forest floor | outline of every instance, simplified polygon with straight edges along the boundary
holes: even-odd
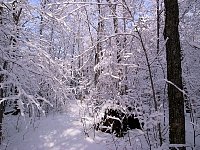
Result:
[[[147,149],[145,140],[143,135],[138,130],[134,130],[130,132],[129,136],[127,135],[123,138],[117,138],[114,136],[106,133],[98,132],[94,132],[94,128],[89,130],[89,121],[85,122],[87,126],[87,130],[84,130],[83,125],[83,120],[87,120],[87,118],[82,118],[82,122],[80,115],[80,106],[73,103],[67,113],[50,115],[46,117],[42,117],[30,123],[30,120],[26,120],[21,117],[17,118],[12,116],[8,117],[4,124],[6,126],[6,130],[4,134],[6,138],[4,140],[0,148],[2,150],[117,150],[133,150],[131,149],[143,150]]]
[[[64,113],[56,113],[38,118],[25,118],[21,116],[14,116],[10,115],[5,117],[3,125],[4,129],[4,139],[2,145],[0,145],[0,150],[149,150],[148,144],[142,131],[135,129],[130,131],[122,138],[118,138],[113,135],[97,131],[94,131],[93,124],[94,119],[86,117],[84,113],[83,108],[80,104],[76,104],[72,103],[71,105],[68,105],[68,110]],[[189,146],[186,150],[191,150],[191,146],[193,145],[193,132],[189,116],[186,116],[186,139]],[[167,144],[162,147],[163,148],[153,149],[154,150],[167,150]],[[199,135],[195,142],[199,145],[200,136]],[[197,148],[194,150],[199,150],[199,146],[195,147]]]

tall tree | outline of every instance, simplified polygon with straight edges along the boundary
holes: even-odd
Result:
[[[100,42],[102,39],[103,30],[104,26],[102,15],[102,10],[100,2],[101,4],[101,0],[97,0],[98,6],[98,20],[97,35],[97,44],[95,52],[95,65],[96,65],[100,62],[100,58],[102,54],[102,43]],[[95,73],[94,83],[96,87],[96,84],[97,86],[99,76],[101,72],[101,70],[102,69],[98,68]]]
[[[167,77],[168,81],[172,84],[168,84],[168,90],[169,112],[169,138],[170,144],[179,144],[185,144],[185,127],[184,106],[184,102],[183,93],[179,90],[183,88],[182,82],[182,78],[181,57],[181,50],[180,43],[178,26],[179,24],[179,11],[178,0],[164,0],[165,8],[165,23],[164,38],[167,40],[166,47],[167,71]],[[185,150],[185,147],[182,145],[177,146],[179,147],[175,146],[180,150]],[[173,150],[177,149],[172,145],[171,148]],[[177,87],[173,86],[176,85]]]
[[[3,114],[3,102],[0,102],[0,144],[1,144],[2,134],[2,128]],[[3,8],[0,3],[0,28],[2,25],[2,18]],[[2,100],[3,96],[3,90],[4,89],[0,88],[0,101]],[[0,64],[1,70],[2,70],[4,62],[1,57],[0,60]],[[4,78],[2,73],[1,75],[0,73],[0,83],[4,82],[3,81],[3,77]]]
[[[22,10],[22,8],[21,7],[18,11],[17,8],[18,1],[13,1],[11,6],[10,7],[12,10],[12,21],[17,28],[19,21],[19,20]],[[2,100],[5,95],[5,89],[3,89],[3,86],[1,86],[0,91],[0,125],[0,142],[1,144],[2,136],[2,122],[4,110],[4,105]],[[9,43],[9,45],[14,49],[8,51],[13,54],[10,55],[10,56],[14,58],[16,53],[15,48],[18,36],[18,27],[15,35],[10,36]],[[3,57],[5,57],[2,52],[2,55],[0,59],[0,71],[4,72],[3,71],[8,69],[8,64],[9,62]],[[3,15],[4,9],[2,5],[3,3],[0,6],[0,26],[2,29],[1,28],[2,32],[4,27],[5,27],[3,21]],[[0,76],[0,84],[2,84],[5,80],[5,78],[7,78],[5,74],[1,73]],[[1,39],[5,44],[8,39],[2,36]],[[16,89],[16,87],[15,86],[11,86],[10,88],[12,92],[12,88]],[[4,47],[3,46],[5,47],[5,45],[0,45],[0,46]],[[1,51],[5,51],[1,49]],[[15,89],[14,92],[16,91]]]

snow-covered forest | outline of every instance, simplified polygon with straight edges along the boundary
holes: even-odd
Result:
[[[200,0],[195,0],[0,0],[0,150],[7,150],[122,150],[200,150],[200,83],[199,79],[200,73]]]

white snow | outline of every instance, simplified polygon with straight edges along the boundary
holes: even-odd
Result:
[[[131,131],[128,135],[134,135],[134,136],[122,138],[117,138],[113,135],[96,131],[94,136],[94,129],[88,130],[88,134],[85,134],[84,130],[83,125],[80,118],[80,108],[77,104],[70,105],[71,110],[67,113],[61,114],[56,114],[45,117],[41,117],[39,120],[35,120],[33,124],[28,123],[28,119],[24,120],[24,118],[20,116],[18,120],[17,117],[13,117],[11,116],[6,118],[4,124],[8,130],[6,132],[6,137],[0,147],[1,150],[109,150],[116,149],[120,150],[125,148],[130,149],[136,148],[137,150],[141,150],[143,146],[141,139],[144,140],[141,133],[136,130]],[[87,128],[92,121],[89,119],[84,119],[91,122],[86,122]],[[19,122],[16,127],[17,121]],[[25,125],[29,124],[29,126]]]
[[[29,118],[25,120],[23,116],[17,117],[10,116],[4,119],[4,129],[6,125],[6,130],[4,133],[6,138],[3,141],[2,145],[0,146],[0,150],[117,150],[150,150],[144,136],[144,133],[140,130],[132,130],[122,138],[118,138],[110,134],[105,133],[97,131],[94,132],[94,129],[91,127],[93,123],[91,118],[83,115],[83,111],[80,105],[76,104],[71,104],[68,111],[62,114],[53,114],[46,117],[45,116],[38,119],[38,118],[34,121]],[[187,144],[188,150],[193,144],[193,138],[191,133],[188,133],[192,130],[189,117],[187,116],[186,130]],[[166,147],[169,147],[169,145],[164,145],[156,150],[167,149]],[[83,122],[85,123],[84,126],[86,128],[83,128]],[[32,121],[31,125],[29,121]],[[199,148],[197,145],[197,149]]]
[[[72,110],[71,114],[58,114],[40,118],[40,120],[35,121],[35,123],[26,129],[23,123],[19,125],[19,132],[15,131],[14,133],[13,131],[16,127],[11,125],[16,123],[12,123],[13,119],[7,120],[8,125],[11,130],[9,134],[9,138],[4,140],[2,145],[0,149],[13,150],[99,150],[106,149],[106,145],[101,142],[104,138],[97,137],[95,138],[86,136],[83,131],[83,127],[81,122],[78,118],[79,110],[80,109],[71,107]],[[22,116],[20,120],[23,121]]]

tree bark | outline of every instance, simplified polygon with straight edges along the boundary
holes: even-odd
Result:
[[[3,102],[1,102],[0,105],[0,145],[2,141],[2,128],[3,114]],[[3,7],[0,6],[0,26],[2,23],[2,19]],[[3,97],[3,90],[4,89],[0,88],[0,101]],[[3,76],[1,73],[0,75],[0,82],[1,84],[3,80]],[[3,61],[1,60],[0,60],[1,62]]]
[[[159,44],[160,46],[160,41],[159,37],[160,33],[160,9],[159,4],[160,4],[159,0],[157,0],[157,9],[156,7],[157,15],[157,54],[159,54],[160,49]]]
[[[97,0],[98,4],[99,2],[98,7],[98,14],[99,16],[98,21],[97,36],[97,44],[95,54],[95,65],[96,65],[100,62],[100,58],[102,55],[102,46],[101,39],[102,41],[102,36],[104,25],[102,18],[102,10],[100,2],[101,4],[101,0]],[[101,69],[99,68],[98,67],[95,73],[95,75],[94,82],[96,88],[96,84],[97,86],[99,75],[100,77]]]
[[[3,111],[4,113],[3,108],[3,102],[1,102],[0,105],[0,145],[2,142],[2,127],[3,115]],[[0,100],[2,100],[3,96],[3,90],[1,87],[0,92]],[[2,76],[0,76],[0,80],[2,80]]]
[[[165,8],[165,23],[164,38],[167,40],[166,47],[167,71],[167,77],[168,81],[170,81],[181,89],[183,89],[182,80],[181,56],[181,51],[179,35],[178,27],[179,23],[179,12],[178,1],[176,0],[164,0]],[[184,102],[183,93],[179,90],[173,85],[172,84],[168,84],[168,90],[169,112],[169,140],[170,144],[185,144],[185,126],[184,107]],[[185,147],[179,147],[177,149],[181,150],[185,150]],[[171,147],[172,150],[176,149],[175,147]]]
[[[3,102],[0,103],[0,144],[2,143],[2,121],[3,121]],[[0,89],[0,100],[2,99],[3,96],[3,89]],[[0,78],[2,78],[1,76]],[[1,79],[0,80],[1,80]]]

